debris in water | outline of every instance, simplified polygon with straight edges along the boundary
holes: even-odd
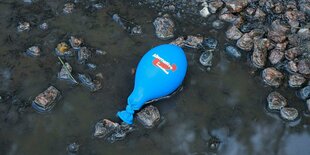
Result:
[[[143,126],[147,128],[151,128],[155,126],[155,125],[160,119],[160,115],[159,110],[155,107],[151,105],[148,106],[144,108],[139,112],[137,114],[137,119]]]
[[[201,55],[199,59],[200,63],[204,66],[208,67],[212,66],[212,62],[213,56],[212,50],[205,50]]]
[[[55,105],[58,99],[60,99],[61,95],[60,96],[60,91],[55,88],[54,86],[50,86],[48,89],[38,95],[35,99],[32,104],[32,106],[36,111],[41,112],[47,112],[51,110]]]
[[[59,73],[58,74],[58,78],[64,80],[68,80],[73,83],[77,84],[78,83],[74,78],[71,73],[72,72],[72,68],[69,63],[66,62],[65,64],[59,56],[58,58],[62,64],[62,67]]]

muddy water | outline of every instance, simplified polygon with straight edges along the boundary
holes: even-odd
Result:
[[[170,99],[153,104],[159,108],[163,119],[159,127],[152,129],[145,129],[136,122],[137,130],[130,134],[125,140],[111,144],[92,137],[93,129],[96,122],[102,118],[117,120],[115,113],[125,107],[126,98],[132,90],[134,77],[131,72],[145,52],[155,46],[170,41],[161,41],[155,37],[152,22],[157,15],[154,11],[140,6],[132,6],[125,2],[111,2],[102,9],[90,14],[81,4],[72,14],[62,15],[62,9],[64,2],[41,2],[30,5],[19,2],[0,2],[0,41],[1,46],[0,51],[1,93],[9,92],[26,104],[25,108],[9,103],[0,103],[1,116],[0,129],[0,154],[14,155],[55,154],[67,154],[66,149],[68,144],[75,142],[81,144],[79,154],[130,154],[134,155],[185,154],[197,155],[204,154],[220,154],[227,155],[250,154],[279,154],[283,155],[300,154],[310,154],[309,144],[310,140],[309,117],[304,116],[304,103],[296,98],[293,91],[285,92],[279,89],[288,99],[290,105],[297,108],[301,114],[301,121],[294,126],[281,120],[277,114],[268,113],[265,107],[267,94],[273,90],[262,83],[258,72],[254,72],[248,66],[245,52],[242,60],[238,61],[228,58],[223,51],[224,45],[227,41],[224,37],[224,31],[214,31],[210,25],[202,26],[193,25],[181,20],[177,20],[178,35],[189,34],[200,34],[218,39],[220,47],[214,53],[213,66],[209,72],[198,63],[200,51],[184,48],[189,64],[183,91]],[[70,35],[78,35],[84,38],[88,46],[98,48],[106,51],[107,55],[94,57],[90,60],[98,66],[95,71],[89,71],[82,66],[77,64],[74,58],[68,61],[72,64],[75,73],[88,73],[92,75],[102,73],[104,77],[103,88],[97,92],[91,93],[81,86],[73,86],[57,79],[56,74],[62,68],[53,51],[59,41],[66,41]],[[43,115],[35,112],[27,103],[50,85],[53,85],[61,90],[63,98],[54,108],[51,113]],[[142,25],[144,33],[138,36],[130,36],[111,20],[111,16],[106,14],[111,11],[116,11]],[[33,58],[23,55],[23,51],[31,45],[38,45],[42,50],[42,56],[38,58]],[[17,33],[16,28],[18,22],[24,19],[34,25],[29,32]],[[49,30],[43,31],[38,29],[36,25],[46,21],[49,25]],[[215,149],[211,147],[212,138],[219,140],[219,147]]]

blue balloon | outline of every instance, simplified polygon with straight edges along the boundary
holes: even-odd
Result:
[[[139,63],[136,71],[134,89],[129,98],[128,96],[126,109],[117,113],[118,117],[128,124],[133,124],[133,115],[136,110],[138,110],[148,101],[169,95],[177,89],[182,83],[184,79],[187,69],[187,62],[186,57],[183,50],[179,47],[174,45],[168,44],[164,44],[153,48],[145,54],[142,58]]]

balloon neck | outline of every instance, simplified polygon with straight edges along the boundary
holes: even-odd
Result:
[[[121,120],[128,124],[132,124],[133,123],[133,119],[134,109],[130,106],[132,105],[127,105],[125,110],[118,112],[117,115]]]

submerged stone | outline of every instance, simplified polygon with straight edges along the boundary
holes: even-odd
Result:
[[[80,49],[81,44],[83,43],[83,39],[82,38],[78,38],[73,36],[71,36],[69,40],[69,42],[72,48],[75,49]]]
[[[310,98],[310,86],[309,85],[305,87],[300,90],[299,90],[298,94],[299,98],[303,99],[304,100],[305,100]]]
[[[75,6],[73,3],[67,3],[64,5],[63,12],[63,13],[68,14],[72,13]]]
[[[170,19],[168,15],[164,15],[163,17],[157,17],[153,23],[154,27],[155,27],[155,31],[156,35],[159,39],[166,40],[170,39],[174,37],[174,32],[175,26],[174,22]]]
[[[97,138],[103,138],[107,136],[116,130],[119,126],[119,124],[117,123],[115,123],[107,119],[103,119],[103,120],[96,123],[95,128],[94,136]]]
[[[18,33],[19,32],[28,31],[30,30],[30,23],[26,22],[20,22],[17,28]]]
[[[63,65],[60,71],[57,76],[60,80],[64,80],[69,81],[72,83],[76,83],[78,82],[73,79],[72,78],[70,75],[72,71],[72,68],[69,63],[66,62],[64,67]]]
[[[283,74],[274,68],[273,67],[269,67],[269,68],[264,69],[262,73],[262,77],[264,82],[269,85],[271,86],[278,87],[281,85],[282,81],[283,77],[284,78]]]
[[[212,66],[212,64],[213,54],[211,50],[207,50],[203,52],[200,57],[199,60],[202,65],[208,67]]]
[[[274,49],[270,51],[269,60],[271,64],[276,64],[280,62],[284,57],[284,52],[281,51],[276,49]]]
[[[218,42],[215,38],[207,37],[209,38],[205,38],[202,43],[202,45],[209,47],[207,48],[215,49],[217,47],[218,43]]]
[[[288,107],[283,107],[282,109],[281,107],[280,113],[281,117],[286,120],[291,121],[295,120],[298,116],[298,112],[297,109]]]
[[[213,28],[218,30],[223,28],[224,26],[224,22],[220,20],[216,20],[212,22],[212,26]]]
[[[92,80],[90,76],[83,74],[78,74],[78,77],[83,86],[87,88],[92,92],[94,92],[102,88],[101,81],[98,79]]]
[[[169,43],[175,45],[176,45],[180,47],[183,47],[184,45],[184,41],[185,41],[184,37],[178,37],[178,38],[171,42]]]
[[[241,58],[241,53],[238,49],[233,46],[229,46],[231,45],[225,47],[225,53],[231,57],[238,59]]]
[[[241,31],[240,33],[240,30],[235,26],[233,26],[229,28],[226,32],[226,37],[229,39],[233,40],[237,40],[243,35]]]
[[[289,76],[289,80],[288,82],[290,87],[301,87],[301,85],[305,83],[306,79],[300,74],[294,74]]]
[[[272,110],[279,110],[284,107],[287,106],[287,102],[285,98],[279,93],[275,91],[271,93],[270,93],[267,98],[268,106],[269,109]]]
[[[54,106],[55,105],[57,100],[61,97],[60,93],[61,92],[54,87],[55,86],[51,86],[43,92],[38,95],[35,99],[32,104],[32,106],[36,111],[41,112],[47,112],[51,110]]]
[[[81,64],[85,64],[88,59],[89,59],[91,55],[91,51],[86,47],[81,47],[79,51],[78,52],[78,62]]]
[[[78,143],[74,142],[74,143],[69,144],[67,148],[67,151],[71,153],[77,153],[79,150],[80,145]]]
[[[45,22],[41,24],[40,23],[39,28],[42,30],[47,30],[48,28],[48,24]]]
[[[246,33],[238,40],[236,45],[241,49],[245,51],[251,51],[251,50],[253,47],[253,40],[250,36],[249,33]]]
[[[147,128],[151,128],[155,126],[155,125],[160,119],[160,115],[159,110],[155,107],[151,105],[148,106],[144,108],[139,112],[137,114],[137,119],[143,126]]]
[[[298,63],[298,69],[299,73],[307,75],[310,74],[310,59],[308,58],[307,58],[300,60]]]
[[[26,54],[33,57],[37,57],[40,56],[40,50],[38,46],[33,46],[29,48],[28,48],[26,52]]]
[[[194,36],[190,35],[186,37],[186,40],[184,40],[184,45],[191,48],[198,48],[199,46],[200,45],[201,45],[203,41],[203,37],[199,36]]]

